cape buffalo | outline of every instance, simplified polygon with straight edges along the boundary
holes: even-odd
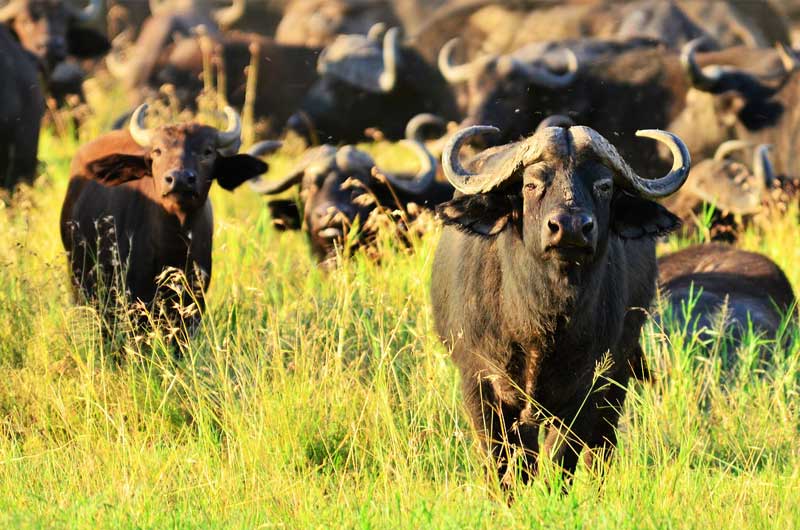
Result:
[[[64,0],[12,0],[0,9],[0,21],[7,26],[23,47],[37,57],[44,71],[48,74],[69,55],[79,58],[94,58],[107,52],[110,46],[106,38],[94,30],[84,27],[84,24],[98,17],[100,13],[100,0],[93,0],[82,10],[73,8]]]
[[[448,80],[466,86],[466,110],[463,125],[486,124],[498,127],[502,133],[493,142],[509,142],[531,133],[540,119],[553,114],[564,114],[595,129],[604,136],[615,138],[615,145],[626,160],[635,167],[655,172],[665,169],[654,146],[642,147],[632,132],[645,126],[667,127],[682,111],[690,85],[678,53],[664,48],[654,41],[645,39],[623,41],[580,39],[572,41],[535,43],[507,54],[486,54],[464,64],[452,64],[451,55],[456,43],[452,41],[442,49],[439,61],[440,69]],[[785,75],[784,65],[775,50],[732,48],[721,52],[703,54],[700,59],[704,64],[712,61],[727,64],[760,64],[767,73]]]
[[[754,330],[774,339],[780,331],[783,321],[795,308],[796,302],[791,284],[779,266],[765,256],[720,244],[706,244],[693,246],[659,258],[659,282],[668,299],[681,330],[687,320],[691,323],[690,328],[706,334],[715,330],[725,331],[737,342],[751,325]]]
[[[769,193],[776,180],[768,156],[769,145],[762,145],[755,148],[751,165],[728,158],[734,151],[750,149],[752,146],[746,142],[731,140],[720,145],[712,159],[707,159],[693,165],[689,180],[678,192],[661,202],[683,220],[683,235],[694,234],[700,225],[709,230],[709,235],[712,240],[731,242],[736,240],[739,228],[761,212],[763,204],[768,200]],[[713,206],[713,212],[708,211]]]
[[[36,175],[38,144],[40,124],[44,111],[44,99],[40,85],[36,60],[18,44],[6,28],[0,26],[0,68],[4,73],[0,77],[0,187],[11,191],[19,181],[31,182]]]
[[[741,69],[712,64],[701,67],[695,59],[695,53],[703,44],[700,40],[688,45],[682,55],[682,61],[693,88],[688,92],[684,110],[669,124],[669,129],[683,136],[692,155],[698,157],[708,157],[720,143],[730,139],[740,139],[756,144],[770,144],[774,146],[773,161],[777,174],[793,177],[800,176],[800,160],[794,135],[800,123],[800,114],[798,104],[800,97],[800,63],[789,49],[782,50],[789,71],[780,78],[771,82]]]
[[[443,155],[444,172],[457,191],[454,199],[436,208],[445,225],[434,259],[431,288],[435,328],[460,370],[463,396],[477,432],[496,458],[501,478],[510,468],[512,454],[520,458],[524,480],[536,473],[539,453],[547,454],[569,474],[573,473],[582,447],[609,453],[615,442],[615,430],[630,376],[645,376],[644,357],[637,339],[656,288],[655,238],[677,228],[680,220],[652,199],[667,197],[681,187],[689,172],[689,156],[681,140],[661,130],[640,130],[637,135],[666,143],[676,157],[671,172],[654,180],[640,178],[607,140],[588,127],[546,128],[518,142],[489,149],[474,157],[465,169],[457,159],[461,145],[473,135],[498,132],[494,127],[475,126],[461,130],[451,139]],[[544,429],[544,446],[539,446],[540,428]]]
[[[61,238],[67,254],[74,290],[92,301],[104,295],[104,288],[127,291],[128,299],[149,305],[170,299],[175,295],[156,280],[171,267],[183,272],[190,286],[191,296],[181,294],[175,304],[163,305],[169,318],[195,301],[200,312],[204,307],[204,292],[210,281],[212,269],[213,214],[208,192],[215,179],[225,190],[232,190],[245,181],[266,171],[267,164],[251,156],[235,154],[239,147],[241,126],[238,114],[228,106],[225,111],[229,124],[224,132],[194,122],[148,129],[143,124],[147,105],[142,105],[134,111],[129,130],[108,133],[81,147],[72,161],[69,185],[61,212]]]
[[[383,34],[382,26],[377,26],[367,35],[342,35],[322,51],[318,62],[319,80],[311,87],[297,113],[288,120],[287,127],[307,138],[318,137],[323,143],[354,142],[364,139],[366,128],[378,128],[387,139],[402,139],[407,122],[420,112],[435,112],[448,120],[457,117],[457,109],[451,89],[438,71],[421,57],[417,51],[401,43],[398,28],[391,28]]]
[[[415,151],[420,163],[420,170],[412,178],[377,170],[375,162],[370,155],[352,146],[336,147],[325,145],[309,150],[283,179],[273,182],[258,179],[250,183],[255,191],[268,195],[281,193],[298,184],[302,203],[302,216],[294,200],[274,200],[269,203],[273,221],[279,229],[304,229],[308,235],[312,251],[322,264],[327,265],[334,263],[337,251],[344,251],[346,244],[353,247],[368,246],[375,236],[381,224],[375,216],[401,210],[400,218],[394,221],[405,225],[414,218],[419,207],[430,208],[453,197],[453,188],[448,184],[435,181],[436,162],[421,143],[406,140],[405,145]],[[348,232],[357,224],[359,231],[356,241],[349,241]]]

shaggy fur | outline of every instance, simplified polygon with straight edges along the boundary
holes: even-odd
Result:
[[[594,160],[589,149],[548,145],[537,162],[519,168],[504,188],[481,196],[458,196],[438,209],[446,225],[436,252],[431,291],[436,329],[460,370],[463,395],[475,428],[495,456],[501,478],[505,475],[511,454],[521,453],[524,479],[536,473],[538,454],[548,454],[572,474],[582,448],[609,450],[615,443],[615,430],[630,376],[645,377],[646,369],[638,340],[645,313],[654,295],[657,274],[654,237],[678,227],[678,220],[663,207],[610,186],[611,171]],[[562,212],[587,216],[595,221],[582,248],[548,245],[548,220]],[[495,167],[482,158],[503,156],[502,150],[493,150],[476,158],[470,167]],[[545,427],[544,446],[539,445],[539,427]]]

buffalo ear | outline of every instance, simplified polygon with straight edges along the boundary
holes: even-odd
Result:
[[[492,194],[477,194],[457,197],[436,207],[436,213],[445,225],[452,225],[465,232],[486,236],[495,236],[504,230],[520,208],[518,198],[510,195]]]
[[[92,161],[86,164],[86,172],[85,177],[95,180],[107,186],[114,186],[145,177],[150,176],[151,172],[150,166],[148,161],[144,156],[140,156],[123,154],[113,154]]]
[[[258,158],[245,154],[238,154],[231,156],[219,156],[215,163],[213,176],[225,190],[232,191],[245,182],[268,171],[268,165]]]
[[[270,201],[267,204],[271,216],[273,221],[273,226],[280,231],[297,230],[301,228],[301,217],[297,202],[290,199],[279,199]]]
[[[111,48],[109,41],[101,34],[95,30],[83,27],[79,27],[72,25],[67,32],[67,43],[69,54],[79,58],[84,59],[99,57],[105,55]]]
[[[645,199],[622,193],[615,198],[612,207],[612,214],[611,229],[620,237],[624,239],[637,239],[645,237],[658,237],[669,233],[681,227],[681,220],[671,212],[658,203]]]

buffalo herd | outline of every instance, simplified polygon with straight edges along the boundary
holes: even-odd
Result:
[[[435,330],[460,370],[464,405],[502,483],[536,476],[540,455],[548,455],[571,476],[579,461],[610,456],[629,381],[650,378],[640,336],[657,298],[665,297],[654,326],[671,313],[684,328],[708,337],[722,328],[734,345],[750,332],[777,342],[796,309],[792,286],[780,268],[766,256],[736,247],[744,229],[761,225],[774,213],[795,212],[799,176],[800,60],[791,43],[796,13],[774,0],[613,0],[546,2],[519,0],[237,0],[228,4],[199,0],[91,1],[81,7],[66,0],[9,0],[0,7],[0,185],[9,197],[19,185],[37,185],[41,120],[69,94],[81,97],[83,80],[100,76],[124,88],[129,108],[112,129],[81,145],[72,161],[59,225],[76,301],[98,303],[110,293],[162,315],[173,325],[194,327],[201,317],[212,272],[213,212],[208,192],[215,181],[229,192],[244,184],[265,197],[275,229],[304,231],[315,260],[329,272],[350,252],[375,252],[378,233],[392,226],[411,250],[415,219],[429,211],[443,225],[432,266],[431,299]],[[202,97],[213,89],[226,124],[218,129],[193,120],[155,126],[147,113],[167,85],[181,108],[198,111]],[[362,143],[377,138],[416,161],[416,169],[399,171],[380,166]],[[307,148],[286,174],[267,179],[264,157],[289,142]],[[672,232],[700,244],[657,257],[658,239]],[[242,134],[243,118],[267,124],[256,131],[263,140],[238,153],[254,136]],[[164,281],[172,271],[184,279],[183,289]],[[208,86],[212,69],[218,84]]]

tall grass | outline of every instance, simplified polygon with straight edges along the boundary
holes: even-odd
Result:
[[[538,482],[518,489],[512,506],[486,471],[487,458],[473,437],[461,404],[457,372],[434,335],[428,297],[430,266],[438,235],[436,230],[408,252],[387,240],[381,264],[358,254],[327,274],[317,269],[301,234],[275,232],[263,201],[245,187],[233,193],[213,189],[215,216],[214,270],[206,317],[181,360],[174,360],[158,342],[132,339],[120,344],[105,344],[96,312],[71,303],[66,265],[58,233],[58,217],[76,141],[45,131],[42,141],[43,174],[33,187],[22,190],[0,214],[0,524],[4,527],[137,528],[193,527],[440,528],[792,528],[800,525],[800,437],[798,433],[798,332],[790,326],[785,348],[751,336],[737,352],[705,345],[670,322],[648,325],[642,339],[656,382],[632,385],[621,427],[619,449],[603,480],[580,468],[569,495],[556,494]],[[748,231],[740,244],[766,253],[783,266],[796,286],[800,280],[797,210]],[[662,250],[687,244],[672,238]],[[723,365],[724,356],[736,358],[731,368]]]

